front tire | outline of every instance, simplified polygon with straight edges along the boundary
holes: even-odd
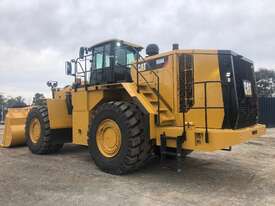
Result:
[[[151,149],[150,139],[146,133],[145,127],[150,126],[145,123],[143,115],[136,105],[125,102],[109,102],[103,104],[96,109],[92,116],[90,124],[88,145],[90,153],[96,164],[100,169],[108,173],[119,175],[128,173],[136,170],[142,167],[148,159]]]
[[[36,107],[32,108],[28,115],[26,122],[25,131],[26,142],[29,149],[32,153],[37,154],[44,154],[55,153],[59,151],[63,146],[63,144],[59,144],[53,143],[53,138],[54,138],[51,132],[49,120],[48,115],[48,111],[46,107],[42,106],[40,107]]]

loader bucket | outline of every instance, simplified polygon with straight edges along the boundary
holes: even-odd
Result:
[[[9,108],[5,118],[4,132],[2,141],[2,145],[0,142],[0,147],[9,147],[23,145],[25,144],[25,125],[26,119],[31,108],[32,107],[25,107],[23,108]]]

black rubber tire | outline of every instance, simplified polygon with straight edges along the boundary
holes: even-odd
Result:
[[[32,108],[28,115],[26,122],[25,128],[25,132],[26,142],[29,149],[32,153],[37,154],[46,154],[55,153],[59,151],[63,146],[63,144],[54,144],[52,140],[53,140],[53,136],[51,133],[50,125],[48,116],[48,112],[47,107],[42,106],[40,107],[36,107]],[[39,139],[37,143],[32,142],[29,133],[30,124],[33,118],[37,118],[39,121],[41,125],[41,134]]]
[[[101,105],[96,109],[92,115],[90,122],[88,145],[89,151],[96,164],[102,171],[116,175],[120,175],[132,172],[140,168],[145,165],[150,156],[152,147],[150,139],[145,131],[145,127],[150,125],[145,125],[144,117],[142,113],[136,105],[130,103],[124,102],[108,102]],[[120,150],[116,156],[112,157],[106,157],[102,155],[97,146],[96,141],[96,132],[99,125],[104,119],[111,119],[115,121],[120,128],[122,137]]]

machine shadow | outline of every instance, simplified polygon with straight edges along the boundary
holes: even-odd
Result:
[[[68,155],[68,156],[72,154],[79,154],[88,153],[88,147],[86,146],[80,145],[76,145],[68,143],[63,145],[65,146],[57,153],[60,155]]]
[[[237,161],[232,160],[228,161],[225,159],[221,159],[217,157],[209,158],[202,158],[196,155],[190,155],[183,159],[182,164],[182,170],[179,174],[176,170],[176,158],[168,158],[162,162],[159,157],[152,158],[144,168],[129,174],[121,176],[117,176],[117,178],[130,178],[139,179],[140,181],[144,181],[148,180],[165,184],[167,183],[175,185],[199,185],[203,188],[226,188],[235,190],[239,190],[241,188],[245,190],[250,188],[254,181],[259,181],[260,177],[256,175],[254,171],[249,170],[246,166]],[[69,144],[65,144],[63,149],[58,154],[62,156],[79,155],[80,160],[89,164],[94,164],[94,162],[90,156],[87,146]],[[220,184],[225,183],[227,184]]]

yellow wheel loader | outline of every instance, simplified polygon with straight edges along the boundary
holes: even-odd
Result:
[[[73,84],[62,89],[56,87],[56,82],[49,82],[48,86],[52,86],[53,98],[47,99],[46,106],[23,108],[16,111],[9,111],[7,115],[3,146],[9,147],[18,143],[12,139],[21,139],[20,143],[26,142],[31,152],[38,154],[44,154],[56,152],[61,149],[64,143],[70,143],[88,146],[89,151],[97,166],[103,171],[114,174],[124,174],[138,169],[146,163],[154,151],[159,153],[164,160],[167,154],[177,156],[179,171],[181,158],[193,151],[212,151],[225,149],[229,150],[232,146],[246,141],[251,138],[257,137],[265,133],[265,126],[258,123],[257,98],[253,64],[250,60],[232,51],[226,50],[181,50],[177,44],[173,44],[173,48],[170,52],[159,53],[158,45],[152,44],[147,46],[145,59],[140,54],[142,47],[122,40],[114,39],[88,47],[80,47],[79,57],[65,63],[66,73],[74,78]]]

